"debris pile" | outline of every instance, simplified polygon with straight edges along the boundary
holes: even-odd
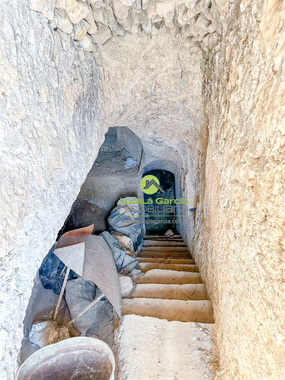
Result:
[[[41,348],[50,344],[56,343],[63,340],[70,338],[69,332],[67,327],[63,326],[59,326],[55,321],[44,321],[38,322],[33,324],[32,328],[29,334],[29,338],[32,343],[37,345]]]
[[[53,315],[53,320],[35,322],[32,327],[29,336],[31,343],[41,348],[71,337],[70,328],[76,329],[76,335],[89,336],[96,336],[102,338],[104,334],[111,335],[113,328],[114,310],[120,318],[122,305],[121,298],[128,297],[134,289],[133,279],[141,275],[141,271],[137,269],[138,261],[135,256],[141,248],[143,240],[141,218],[138,204],[131,204],[130,200],[136,200],[136,198],[128,197],[118,201],[116,207],[112,210],[108,219],[109,231],[105,231],[98,236],[92,234],[94,225],[66,232],[54,245],[44,260],[39,271],[39,276],[44,289],[51,289],[55,294],[59,295],[58,302]],[[63,301],[65,306],[63,322],[59,325],[59,315],[63,316],[61,306]]]

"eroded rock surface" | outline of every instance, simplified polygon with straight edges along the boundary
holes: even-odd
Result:
[[[22,335],[22,325],[34,278],[42,260],[54,242],[104,139],[105,132],[112,126],[128,126],[141,138],[145,156],[162,165],[164,157],[174,162],[181,179],[181,196],[190,200],[189,209],[198,205],[194,229],[194,213],[184,220],[182,232],[192,247],[195,232],[195,259],[206,282],[214,307],[221,361],[220,378],[274,379],[284,378],[284,323],[280,318],[284,309],[283,252],[282,219],[284,158],[284,4],[280,1],[239,1],[215,0],[210,1],[98,0],[79,1],[71,0],[14,0],[0,4],[0,95],[2,156],[1,169],[1,261],[0,378],[14,379]]]
[[[208,120],[208,142],[204,157],[205,170],[201,182],[200,203],[197,209],[195,259],[206,282],[210,297],[213,301],[218,332],[221,366],[220,379],[285,379],[284,365],[285,355],[284,337],[285,325],[282,316],[285,304],[284,277],[284,176],[285,116],[284,53],[285,49],[284,6],[281,2],[255,2],[237,1],[229,9],[228,19],[225,23],[222,41],[209,56],[209,61],[205,67],[205,107]]]

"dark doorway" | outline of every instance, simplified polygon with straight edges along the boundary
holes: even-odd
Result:
[[[163,235],[167,230],[171,229],[175,233],[177,232],[176,227],[176,205],[174,201],[176,197],[175,192],[175,176],[171,171],[156,169],[155,170],[151,170],[145,173],[144,176],[149,175],[155,176],[159,180],[160,188],[153,194],[144,194],[144,199],[145,203],[144,207],[145,211],[145,219],[146,235]]]

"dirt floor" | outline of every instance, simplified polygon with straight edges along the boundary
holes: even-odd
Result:
[[[169,321],[164,319],[160,319],[135,315],[125,315],[115,333],[115,339],[117,347],[118,375],[118,380],[207,380],[214,379],[214,374],[216,366],[216,361],[214,337],[214,324],[209,324],[190,322]]]

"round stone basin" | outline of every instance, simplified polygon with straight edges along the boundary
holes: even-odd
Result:
[[[99,339],[84,337],[75,337],[47,346],[37,351],[33,354],[23,363],[18,372],[16,380],[77,380],[81,379],[104,380],[114,380],[115,361],[113,353],[108,345]]]

